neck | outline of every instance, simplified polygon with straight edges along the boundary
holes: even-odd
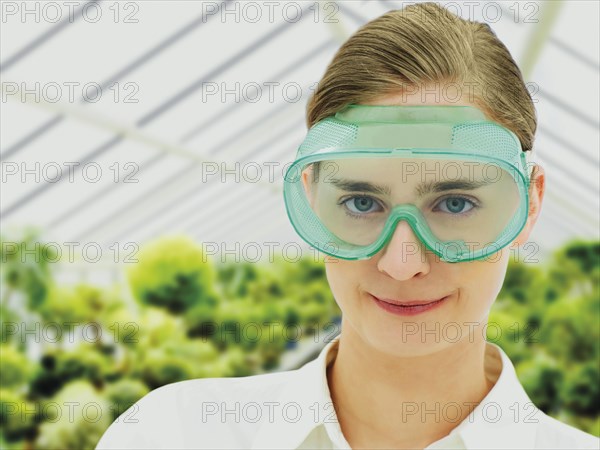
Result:
[[[327,371],[330,392],[343,433],[352,448],[423,448],[445,436],[463,420],[483,399],[495,384],[487,379],[484,368],[486,341],[482,338],[469,342],[468,337],[440,351],[420,356],[402,357],[383,353],[361,338],[349,324],[343,323],[337,356]]]

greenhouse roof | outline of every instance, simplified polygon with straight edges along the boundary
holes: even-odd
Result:
[[[2,214],[3,228],[36,225],[44,230],[47,240],[58,242],[98,243],[104,248],[133,242],[141,244],[164,234],[183,232],[222,251],[238,245],[301,242],[288,221],[281,192],[283,166],[291,161],[306,131],[305,102],[342,42],[364,23],[408,2],[380,1],[310,2],[181,2],[145,1],[141,2],[78,2],[71,11],[60,2],[58,9],[17,2],[3,3],[0,70],[2,76],[1,153],[3,164]],[[544,254],[572,237],[599,238],[599,160],[599,2],[571,1],[565,2],[484,2],[475,5],[471,19],[487,21],[522,69],[536,103],[538,123],[533,159],[545,168],[547,185],[541,216],[530,239]],[[444,2],[456,4],[464,18],[470,12],[462,2]]]

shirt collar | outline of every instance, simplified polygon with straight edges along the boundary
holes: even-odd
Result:
[[[494,385],[488,394],[459,425],[452,430],[450,434],[458,434],[462,440],[466,449],[492,449],[503,448],[507,449],[534,448],[538,425],[540,419],[543,413],[535,406],[520,383],[511,360],[501,347],[488,341],[485,350],[485,370],[487,375],[497,379]]]
[[[534,448],[538,423],[541,413],[530,400],[518,379],[513,364],[501,347],[489,341],[486,343],[485,366],[487,376],[496,380],[494,386],[488,394],[449,435],[431,444],[427,449],[444,448],[444,441],[454,441],[458,435],[467,450],[476,449],[501,448],[509,449],[524,448]],[[297,448],[316,427],[324,426],[329,437],[337,448],[351,449],[341,432],[333,406],[327,380],[327,366],[336,358],[340,334],[325,345],[316,359],[293,371],[277,399],[273,420],[264,421],[259,429],[251,449],[280,448]]]

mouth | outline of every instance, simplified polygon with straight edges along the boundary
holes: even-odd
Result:
[[[442,301],[450,295],[444,296],[430,300],[399,300],[380,297],[374,296],[376,295],[371,294],[376,300],[390,304],[396,306],[407,306],[405,307],[413,306],[417,306],[426,305]]]
[[[369,294],[374,303],[382,309],[392,314],[404,316],[411,316],[423,313],[437,308],[446,303],[453,296],[450,294],[437,299],[425,300],[402,300],[376,297],[372,294]]]

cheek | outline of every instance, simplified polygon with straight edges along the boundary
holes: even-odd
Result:
[[[359,284],[364,272],[363,266],[366,261],[349,261],[331,258],[331,261],[325,262],[325,269],[328,282],[333,295],[340,309],[344,312],[359,294]]]
[[[492,255],[487,260],[477,261],[468,264],[461,276],[461,285],[463,289],[463,294],[470,300],[468,303],[470,307],[474,307],[479,309],[483,308],[487,311],[495,301],[504,281],[505,276],[510,254],[504,249]]]

